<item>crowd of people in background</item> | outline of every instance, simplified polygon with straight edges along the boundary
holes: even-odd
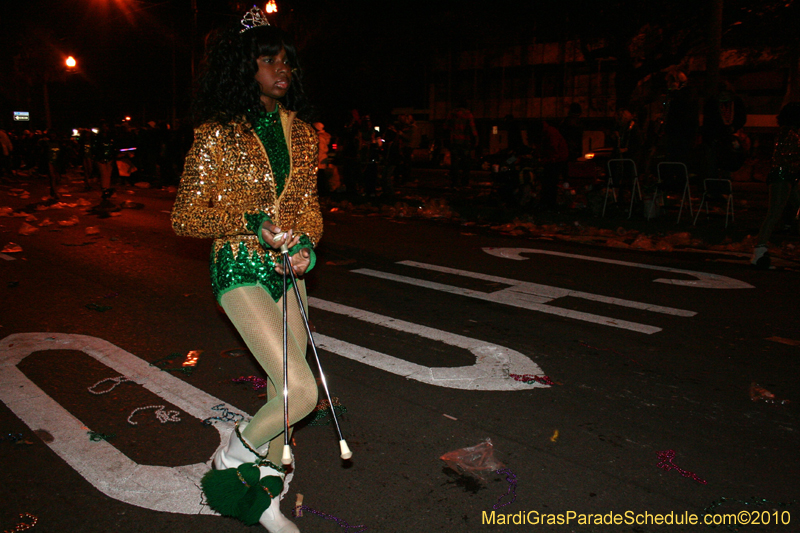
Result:
[[[493,128],[505,132],[504,145],[491,147],[480,131],[466,101],[460,98],[441,125],[421,131],[411,113],[401,113],[376,124],[369,115],[353,108],[331,133],[321,121],[313,124],[320,142],[318,185],[321,196],[341,194],[366,197],[391,196],[410,180],[414,153],[425,152],[419,160],[430,166],[449,169],[451,188],[459,190],[469,186],[471,169],[490,170],[501,199],[518,207],[535,206],[538,211],[559,210],[559,184],[569,179],[569,164],[585,159],[585,129],[597,130],[597,119],[590,126],[581,105],[572,102],[565,118],[550,120],[520,120],[509,114]],[[641,183],[655,180],[658,161],[684,162],[697,188],[705,178],[731,179],[731,174],[742,167],[752,151],[751,140],[743,131],[747,115],[746,105],[728,84],[721,84],[717,94],[703,101],[682,72],[673,70],[667,74],[662,100],[646,105],[621,106],[602,129],[608,157],[634,160]],[[116,208],[111,200],[115,184],[132,184],[145,181],[155,187],[176,185],[182,172],[184,157],[192,141],[192,127],[187,123],[170,124],[150,122],[136,128],[125,122],[114,124],[103,122],[96,127],[67,131],[0,130],[0,177],[20,173],[48,178],[52,200],[58,201],[60,184],[68,166],[82,169],[86,189],[100,191],[100,211]]]
[[[321,122],[313,123],[320,139],[319,186],[321,195],[340,193],[365,196],[390,195],[411,179],[413,155],[418,148],[426,149],[429,164],[449,168],[451,185],[455,190],[469,185],[471,169],[536,167],[529,180],[539,191],[537,205],[543,209],[557,209],[557,185],[568,178],[568,164],[584,157],[584,129],[598,129],[596,118],[590,128],[582,105],[571,103],[567,116],[561,119],[521,120],[509,114],[495,126],[505,133],[504,146],[488,146],[486,135],[482,138],[465,98],[457,101],[432,138],[422,134],[412,114],[402,113],[376,124],[369,115],[354,109],[331,132]],[[49,178],[51,196],[57,200],[60,181],[67,166],[82,167],[87,188],[97,187],[107,200],[112,183],[149,182],[156,186],[178,184],[184,156],[192,140],[192,130],[188,123],[169,124],[151,121],[135,128],[128,121],[115,124],[103,122],[94,127],[68,131],[13,130],[0,133],[0,174],[23,171]],[[742,131],[746,117],[745,103],[726,85],[702,106],[695,90],[688,85],[686,75],[675,70],[667,75],[664,99],[654,105],[619,107],[612,121],[602,126],[606,147],[611,149],[610,157],[634,160],[640,176],[653,175],[658,160],[684,162],[694,175],[705,177],[727,177],[745,162],[750,141]],[[518,204],[521,196],[530,197],[531,183],[515,184]],[[699,122],[701,106],[706,118],[701,128]]]
[[[58,129],[40,130],[0,130],[0,145],[2,152],[0,163],[0,177],[19,175],[48,179],[51,201],[56,202],[60,199],[59,191],[68,168],[79,168],[82,172],[86,190],[98,190],[107,208],[113,192],[112,184],[130,184],[145,182],[157,187],[177,184],[183,168],[183,159],[192,141],[192,128],[179,124],[174,129],[166,123],[149,122],[141,127],[132,127],[127,121],[116,124],[102,121],[95,127],[62,131]]]

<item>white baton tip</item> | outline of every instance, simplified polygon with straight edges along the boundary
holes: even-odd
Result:
[[[284,465],[288,465],[292,463],[292,456],[291,449],[290,445],[286,444],[283,448],[282,464]]]
[[[339,441],[341,453],[341,457],[343,460],[347,460],[351,458],[352,457],[352,453],[349,448],[345,440],[343,439]]]

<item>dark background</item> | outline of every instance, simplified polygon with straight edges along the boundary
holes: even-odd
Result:
[[[281,0],[271,22],[293,34],[301,51],[307,89],[320,114],[318,118],[335,129],[353,107],[381,122],[396,108],[426,108],[433,57],[488,46],[580,39],[587,61],[593,65],[613,59],[620,95],[651,73],[676,64],[688,53],[703,54],[708,32],[710,1],[670,0],[647,4],[635,0],[536,2],[420,2],[314,1]],[[44,128],[44,84],[48,86],[53,123],[58,127],[94,125],[102,118],[116,122],[130,115],[134,126],[152,120],[170,121],[188,116],[192,89],[192,55],[198,63],[203,52],[203,38],[210,30],[228,22],[237,23],[253,2],[232,0],[196,0],[196,24],[191,0],[6,0],[0,8],[0,127],[11,127],[11,111],[30,110],[32,128]],[[798,2],[782,0],[724,0],[722,47],[749,48],[757,55],[767,54],[796,65],[800,44],[796,30]],[[71,54],[79,61],[75,72],[67,73],[63,60]]]
[[[5,123],[7,106],[31,111],[32,119],[42,116],[42,85],[47,79],[54,123],[94,123],[102,117],[117,121],[128,115],[138,124],[151,120],[171,120],[174,105],[177,118],[186,116],[190,108],[193,46],[196,63],[202,56],[204,36],[212,29],[229,22],[236,24],[253,3],[222,0],[197,0],[197,20],[194,38],[191,0],[146,1],[128,0],[34,0],[4,4],[0,18],[0,43],[5,51],[0,59],[0,68],[8,82],[1,92]],[[308,90],[323,119],[337,122],[353,106],[373,115],[388,114],[393,107],[424,107],[431,49],[457,45],[486,32],[486,20],[475,18],[481,11],[467,2],[454,10],[421,2],[386,3],[317,1],[312,3],[283,1],[278,3],[279,13],[271,17],[272,23],[292,33],[301,52]],[[64,59],[71,54],[79,61],[75,73],[65,73]]]

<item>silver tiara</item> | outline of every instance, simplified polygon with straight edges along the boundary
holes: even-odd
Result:
[[[241,33],[250,29],[261,26],[268,26],[270,25],[266,17],[259,7],[255,6],[246,13],[241,21],[241,25],[245,27],[239,32]]]

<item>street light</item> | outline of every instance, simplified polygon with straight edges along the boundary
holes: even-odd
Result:
[[[50,106],[49,88],[48,83],[52,81],[65,81],[64,74],[58,75],[58,73],[53,73],[44,77],[43,86],[43,94],[45,110],[45,115],[47,130],[52,129],[52,120]],[[66,73],[73,73],[76,71],[77,61],[73,56],[68,56],[64,63],[66,67]]]
[[[265,10],[267,14],[270,14],[277,13],[278,10],[277,5],[275,0],[271,0],[266,3]]]

